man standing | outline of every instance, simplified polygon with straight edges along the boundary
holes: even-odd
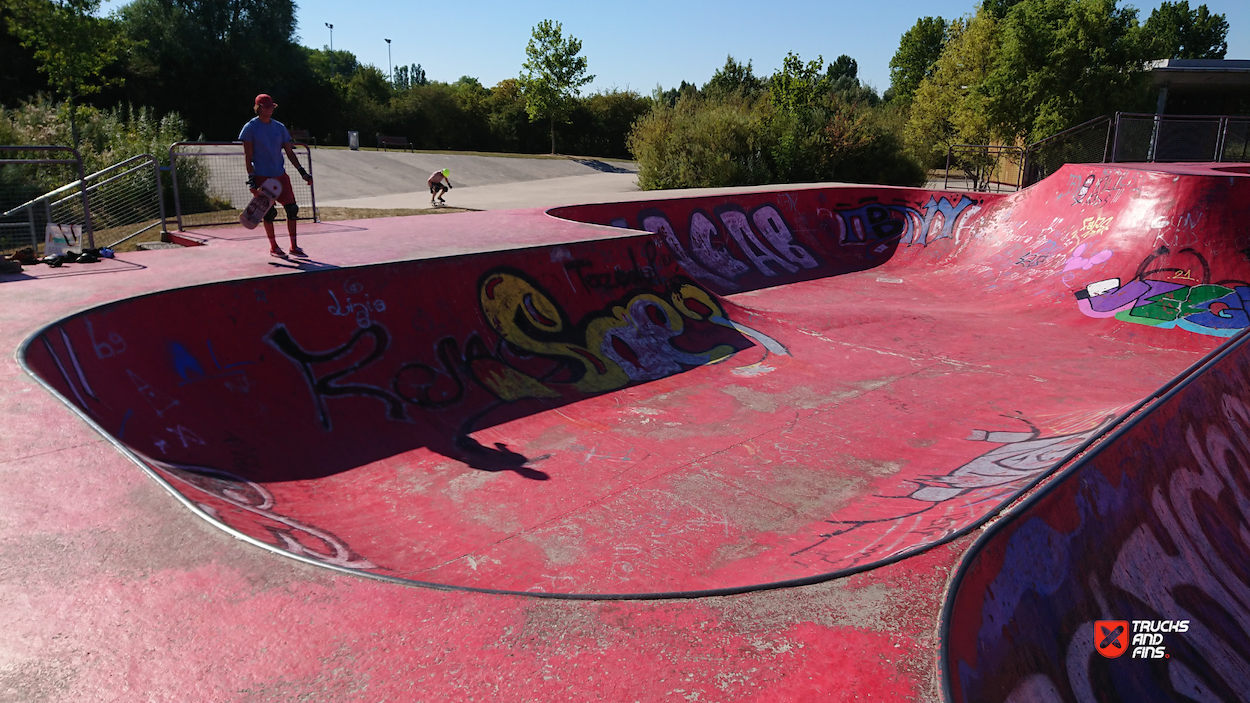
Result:
[[[431,206],[437,206],[446,205],[441,195],[450,190],[451,186],[449,179],[449,169],[444,168],[440,171],[434,172],[427,181],[431,194]],[[438,199],[437,204],[435,202],[436,195]]]
[[[299,208],[295,201],[291,182],[284,169],[283,151],[305,181],[311,185],[313,179],[299,162],[293,149],[293,139],[285,126],[271,117],[277,105],[269,94],[256,95],[254,110],[256,116],[244,125],[239,136],[243,144],[249,187],[254,197],[260,185],[271,179],[277,180],[283,187],[276,201],[284,207],[290,243],[290,256],[307,257],[306,253],[297,245],[296,218]],[[263,223],[271,248],[271,256],[287,259],[288,255],[279,248],[275,239],[274,222],[277,213],[275,204],[264,216]]]

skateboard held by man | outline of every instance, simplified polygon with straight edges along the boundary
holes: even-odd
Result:
[[[256,228],[262,221],[266,213],[273,207],[276,200],[282,193],[282,184],[275,178],[269,178],[252,190],[256,195],[240,215],[239,220],[244,227],[250,230]]]

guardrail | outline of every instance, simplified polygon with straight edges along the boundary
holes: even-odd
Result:
[[[94,247],[92,217],[81,155],[74,147],[31,145],[0,145],[0,249],[14,249],[27,243],[36,249],[41,242],[41,226],[54,221],[48,199],[56,195],[68,194],[77,189],[77,195],[69,195],[81,199],[81,212],[76,221],[57,223],[81,225],[87,245]],[[66,154],[73,158],[36,158],[40,154]],[[32,153],[35,158],[5,157],[10,154]],[[69,183],[46,191],[47,186],[54,182]]]

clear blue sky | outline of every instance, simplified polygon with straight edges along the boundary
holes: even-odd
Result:
[[[889,85],[889,64],[902,34],[922,16],[941,16],[949,19],[974,12],[974,0],[882,0],[875,2],[836,0],[753,1],[635,0],[631,2],[522,2],[476,1],[422,3],[396,0],[297,0],[300,42],[320,49],[331,42],[325,23],[332,23],[334,48],[352,51],[361,62],[388,70],[386,38],[390,38],[394,66],[421,63],[430,79],[451,82],[463,75],[473,76],[488,87],[519,74],[532,27],[545,18],[562,22],[566,34],[579,38],[595,79],[588,90],[627,87],[648,95],[657,83],[668,89],[685,80],[702,85],[731,54],[740,61],[752,60],[757,75],[770,75],[790,50],[809,61],[822,54],[827,62],[844,53],[858,60],[861,79],[883,92]],[[1212,12],[1224,14],[1230,23],[1228,59],[1250,59],[1250,0],[1205,0]],[[1141,22],[1160,2],[1125,3],[1138,8]],[[104,10],[125,4],[124,0],[108,0]],[[1190,0],[1191,8],[1204,3]]]

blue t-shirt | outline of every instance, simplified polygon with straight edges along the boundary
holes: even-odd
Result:
[[[238,137],[241,141],[253,143],[253,155],[252,160],[256,176],[277,177],[285,175],[283,146],[292,141],[289,131],[281,122],[271,119],[268,124],[261,121],[259,117],[255,117],[245,124]]]

